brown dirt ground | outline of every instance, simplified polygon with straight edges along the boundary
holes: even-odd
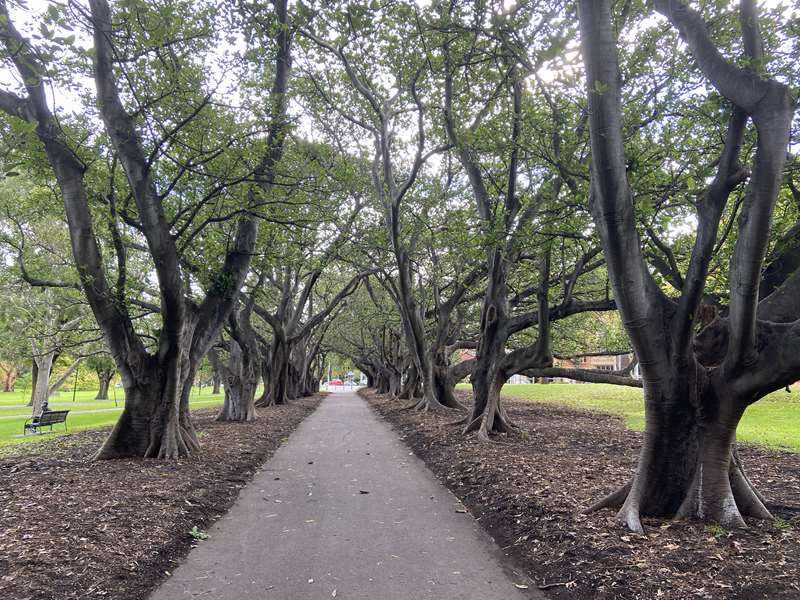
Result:
[[[491,444],[479,443],[474,435],[463,437],[453,418],[403,409],[407,402],[390,400],[366,390],[362,394],[469,509],[507,554],[554,598],[585,599],[589,598],[652,599],[661,598],[800,599],[800,456],[743,444],[739,451],[750,477],[770,502],[773,513],[783,519],[772,522],[749,521],[750,529],[732,532],[718,531],[695,522],[645,519],[646,536],[631,535],[615,518],[611,510],[585,515],[581,510],[626,482],[634,471],[642,434],[627,430],[619,417],[534,403],[508,400],[509,414],[526,433]]]
[[[303,419],[318,406],[319,397],[294,401],[288,406],[259,410],[259,419],[252,423],[217,423],[214,410],[193,413],[203,449],[197,457],[179,461],[137,460],[89,461],[108,431],[101,430],[78,433],[39,444],[34,455],[24,448],[20,455],[0,458],[0,598],[10,600],[51,600],[90,599],[140,600],[165,577],[191,547],[194,539],[187,533],[196,525],[202,532],[233,504],[239,491]]]

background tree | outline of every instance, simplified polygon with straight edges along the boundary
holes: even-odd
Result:
[[[274,166],[281,156],[289,63],[289,27],[285,1],[276,3],[276,26],[273,41],[277,53],[270,97],[268,134],[258,153],[261,158],[253,168],[238,151],[243,138],[249,152],[254,145],[232,127],[232,115],[218,105],[211,105],[204,61],[216,40],[212,7],[160,6],[135,3],[120,6],[113,24],[106,0],[91,0],[88,11],[70,4],[72,22],[85,23],[93,39],[92,72],[112,164],[101,197],[110,214],[111,238],[117,261],[117,283],[111,287],[95,230],[89,200],[94,191],[87,148],[74,148],[74,140],[46,102],[52,54],[36,49],[15,27],[5,1],[0,6],[0,33],[8,58],[24,83],[22,96],[5,90],[0,95],[0,109],[13,117],[31,124],[58,181],[69,224],[74,258],[84,291],[120,370],[127,395],[124,412],[97,457],[137,456],[173,458],[186,455],[199,447],[188,413],[188,397],[196,366],[208,349],[235,302],[255,245],[257,190],[270,190]],[[119,219],[145,242],[158,283],[161,327],[151,353],[147,340],[136,332],[126,295],[127,251]],[[197,277],[208,291],[198,304],[185,295],[192,286],[191,268],[184,265],[186,247],[196,247],[202,236],[227,239],[220,262]],[[251,176],[255,185],[240,187],[232,194],[230,185]],[[202,141],[211,131],[223,143],[209,146]],[[168,59],[161,53],[169,47]],[[120,81],[128,88],[122,93]]]
[[[96,374],[98,382],[98,391],[95,400],[108,400],[108,391],[113,378],[116,373],[116,366],[112,356],[105,352],[102,352],[91,355],[85,359],[84,364]]]

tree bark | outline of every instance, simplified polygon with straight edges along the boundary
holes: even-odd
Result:
[[[27,406],[33,406],[34,404],[35,392],[38,380],[38,367],[35,358],[31,362],[31,392]]]
[[[406,371],[405,380],[398,395],[398,399],[404,399],[411,400],[422,396],[420,382],[416,367],[412,364]]]
[[[94,400],[108,400],[108,393],[110,385],[111,380],[113,376],[113,372],[103,371],[99,371],[97,374],[99,382],[99,389],[97,394]]]
[[[249,352],[235,340],[230,341],[230,355],[227,367],[221,364],[214,348],[209,353],[209,358],[212,358],[212,364],[216,362],[222,375],[225,394],[223,407],[217,417],[217,421],[252,421],[256,419],[255,397],[258,380],[258,356]]]
[[[200,446],[189,416],[188,400],[193,380],[194,370],[190,364],[187,349],[179,346],[171,348],[160,358],[147,356],[135,379],[130,372],[122,371],[125,402],[123,412],[111,433],[95,456],[96,459],[106,459],[132,457],[171,459],[185,457],[198,450]]]
[[[769,511],[743,471],[735,450],[735,433],[745,405],[711,371],[697,364],[684,370],[675,370],[664,378],[671,383],[663,391],[656,386],[648,386],[645,391],[646,413],[646,429],[636,474],[631,482],[595,505],[590,509],[617,508],[619,517],[631,531],[642,532],[641,516],[696,518],[730,528],[745,526],[744,517],[771,518]]]
[[[289,396],[289,360],[290,350],[285,339],[276,330],[270,352],[269,383],[268,387],[269,389],[264,406],[282,406],[288,404]]]
[[[491,251],[490,259],[489,280],[481,311],[480,330],[481,334],[476,356],[476,365],[471,377],[473,393],[473,405],[463,433],[477,431],[480,439],[487,441],[490,433],[506,433],[515,428],[503,410],[500,391],[507,377],[500,367],[506,353],[506,343],[509,334],[508,329],[509,306],[507,291],[507,266],[506,259],[498,247]]]
[[[34,363],[37,368],[37,377],[32,392],[32,397],[31,402],[33,415],[41,415],[44,406],[49,396],[49,378],[45,375],[50,373],[55,357],[55,352],[50,350],[34,356]]]

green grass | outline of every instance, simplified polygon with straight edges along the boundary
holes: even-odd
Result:
[[[73,392],[69,390],[59,392],[50,398],[49,403],[51,407],[58,405],[65,408],[81,406],[88,406],[92,408],[115,408],[114,396],[119,404],[123,403],[125,395],[123,388],[111,388],[108,393],[109,400],[98,401],[94,399],[98,391],[75,391],[75,399],[73,403]],[[31,392],[29,388],[24,390],[18,390],[14,392],[0,392],[0,411],[13,410],[7,407],[21,408],[30,413],[30,409],[25,406],[29,400]],[[192,388],[191,397],[211,395],[212,387]],[[0,415],[13,413],[0,412]]]
[[[644,407],[641,389],[605,384],[554,384],[507,384],[503,389],[503,394],[510,397],[544,403],[551,403],[569,407],[588,409],[621,416],[630,429],[640,431],[644,429]],[[800,391],[796,387],[792,393],[778,391],[762,399],[747,409],[737,431],[738,441],[754,443],[775,449],[800,453]],[[469,385],[461,384],[460,388],[469,390]]]
[[[114,401],[93,401],[96,391],[76,392],[76,402],[71,402],[72,392],[64,392],[58,397],[51,398],[49,408],[53,410],[72,410],[67,420],[68,432],[90,429],[95,429],[113,425],[124,407],[124,392],[117,387],[118,406],[115,407]],[[44,434],[21,437],[24,421],[31,417],[31,408],[24,405],[29,396],[29,392],[0,393],[0,446],[38,441],[64,434],[62,425],[54,425],[52,436],[46,428]],[[190,400],[190,406],[193,410],[207,408],[221,405],[223,401],[223,394],[213,395],[210,388],[205,388],[198,394],[194,388]],[[81,412],[81,411],[99,411],[104,412]],[[108,393],[113,396],[112,390]]]

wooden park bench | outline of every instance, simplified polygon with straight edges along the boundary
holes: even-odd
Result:
[[[57,411],[50,411],[46,410],[40,416],[35,416],[31,419],[25,421],[23,435],[27,434],[28,430],[39,434],[39,429],[44,426],[49,426],[52,433],[53,424],[64,423],[65,433],[67,430],[66,420],[69,410]]]

